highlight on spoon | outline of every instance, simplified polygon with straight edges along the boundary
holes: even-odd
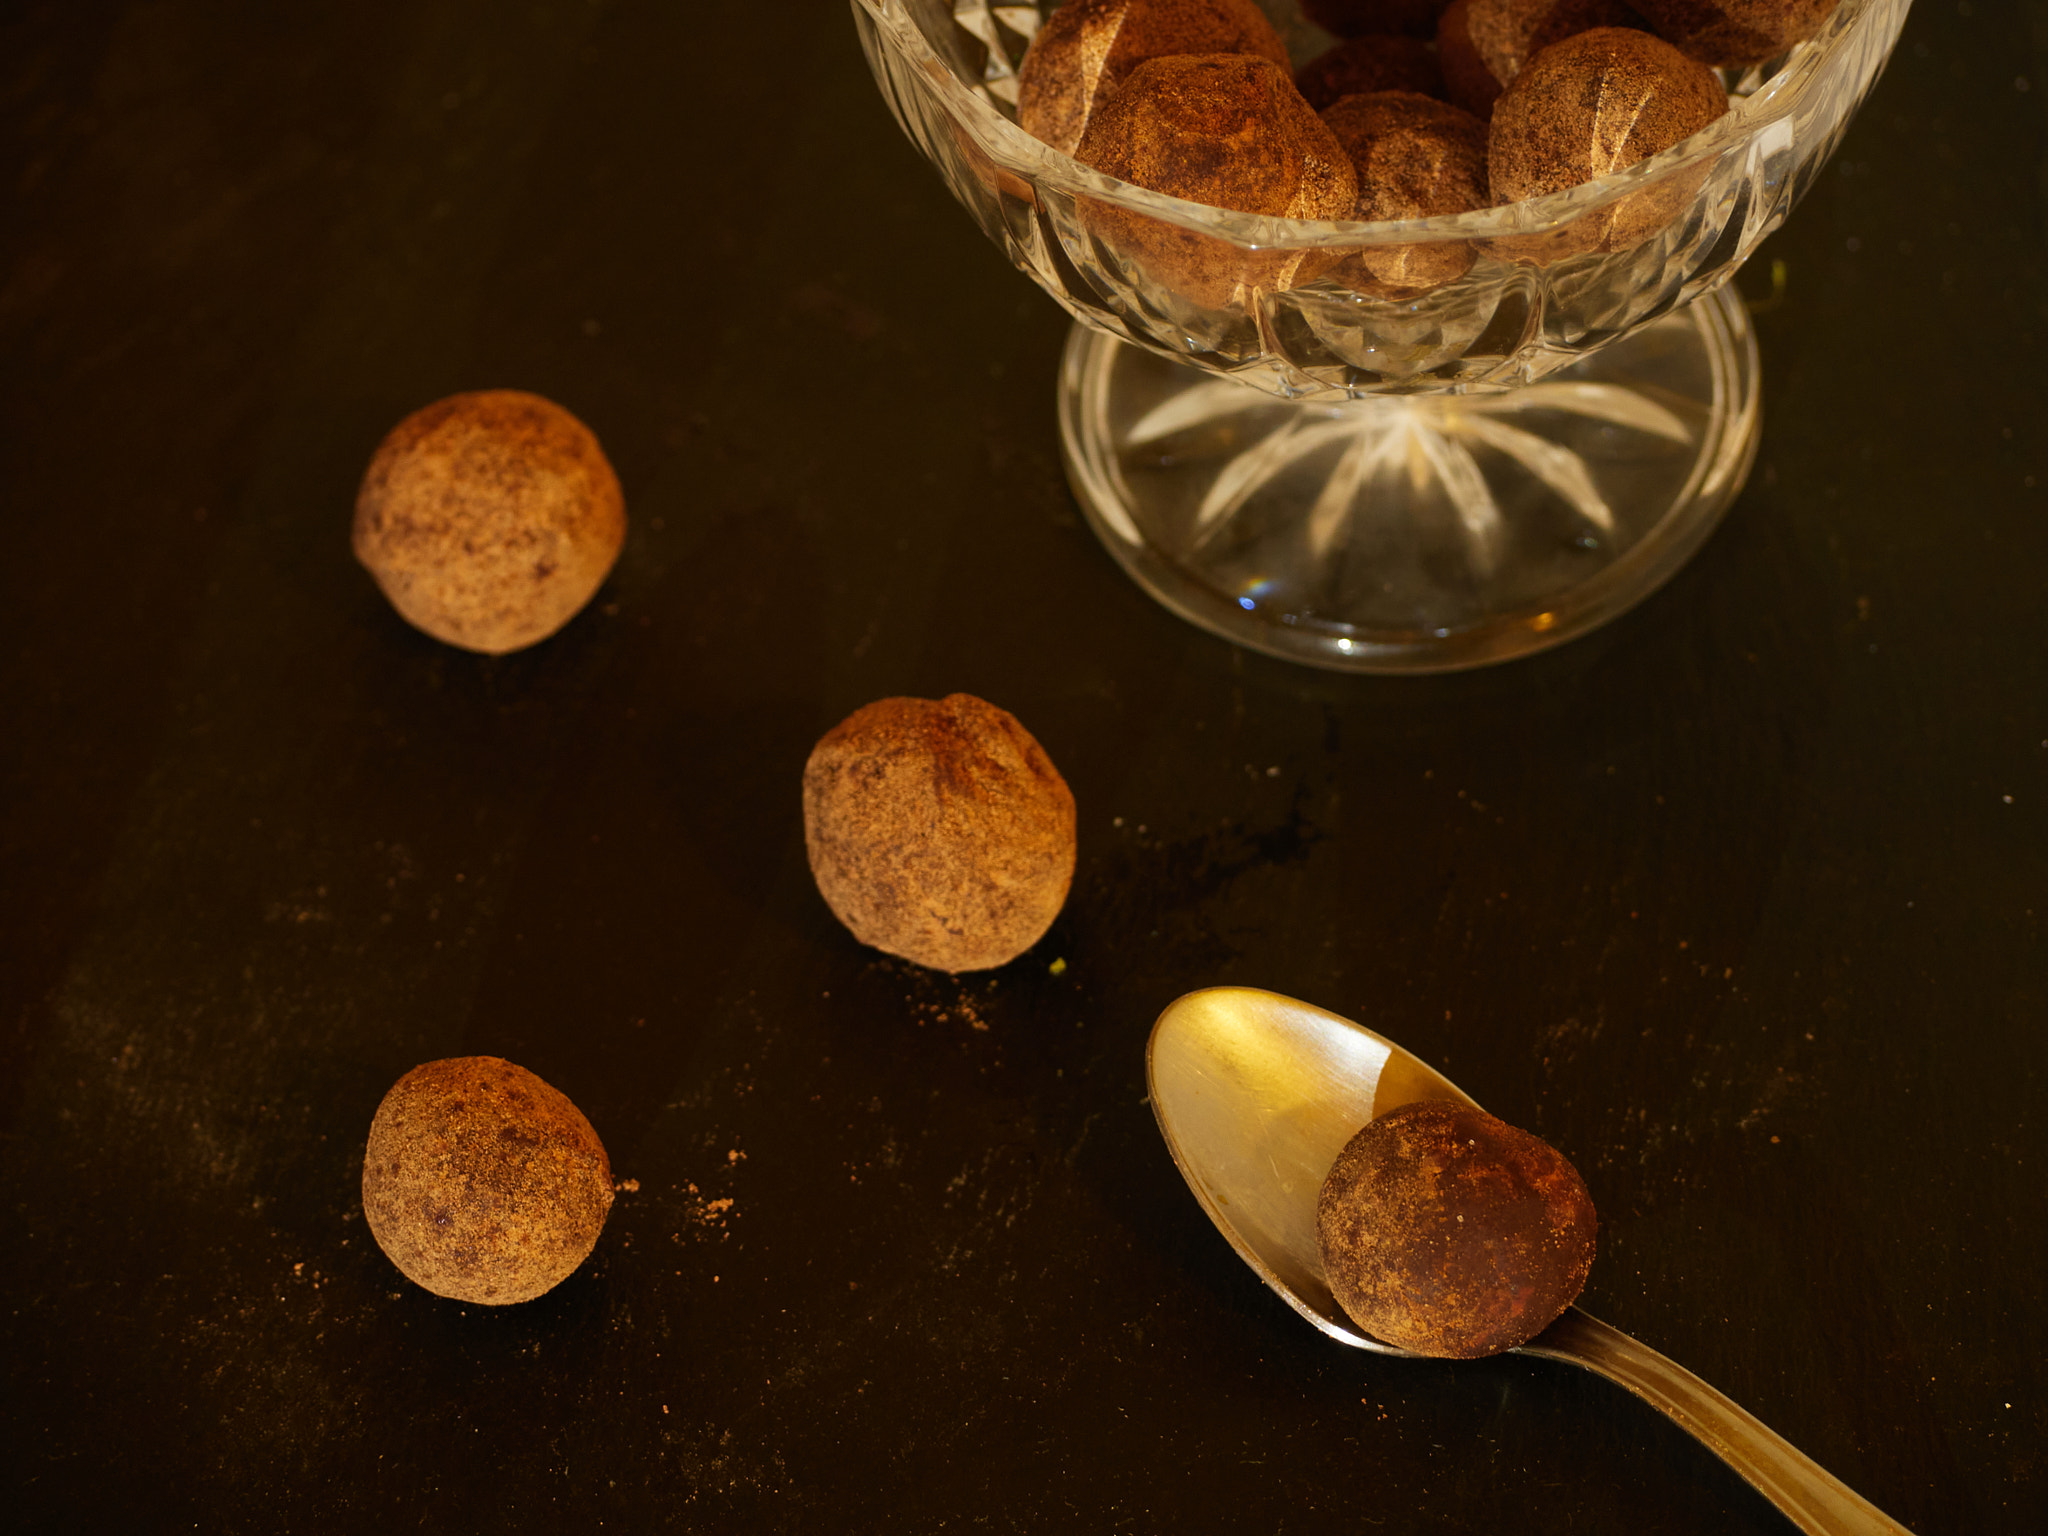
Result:
[[[1146,1052],[1150,1099],[1166,1145],[1198,1201],[1243,1260],[1293,1308],[1329,1336],[1356,1347],[1402,1353],[1359,1332],[1333,1298],[1322,1270],[1315,1221],[1316,1194],[1337,1154],[1362,1125],[1402,1103],[1436,1098],[1473,1102],[1450,1081],[1388,1039],[1339,1016],[1280,994],[1244,987],[1216,987],[1191,993],[1170,1004],[1155,1024]]]
[[[1429,1098],[1474,1102],[1434,1069],[1369,1029],[1295,999],[1250,988],[1222,987],[1192,993],[1169,1005],[1155,1024],[1146,1050],[1150,1099],[1166,1145],[1202,1207],[1242,1259],[1297,1312],[1331,1338],[1355,1347],[1404,1356],[1411,1353],[1360,1332],[1335,1301],[1323,1273],[1316,1229],[1317,1194],[1333,1161],[1357,1129],[1403,1104]],[[1907,1530],[1719,1391],[1661,1355],[1573,1306],[1520,1351],[1585,1368],[1619,1385],[1693,1435],[1811,1536],[1908,1536]]]

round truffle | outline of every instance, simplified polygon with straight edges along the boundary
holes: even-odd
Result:
[[[1455,0],[1440,19],[1437,38],[1448,99],[1483,118],[1489,115],[1498,96],[1533,56],[1552,44],[1593,27],[1647,27],[1645,20],[1623,0]]]
[[[861,708],[823,736],[810,755],[803,775],[803,808],[808,859],[819,890],[836,916],[861,942],[929,968],[953,972],[999,967],[1036,943],[1057,916],[1069,891],[1076,860],[1076,815],[1073,795],[1041,746],[1010,713],[967,694],[953,694],[939,701],[890,697]]]
[[[1488,162],[1494,201],[1506,203],[1543,196],[1633,166],[1701,130],[1728,110],[1727,92],[1712,71],[1653,34],[1628,29],[1600,28],[1580,33],[1541,51],[1524,67],[1497,102],[1491,121]],[[1563,255],[1573,248],[1622,250],[1648,239],[1685,208],[1707,170],[1696,165],[1666,177],[1586,216],[1554,235],[1535,237]]]
[[[1290,62],[1284,45],[1255,0],[1067,0],[1040,26],[1018,70],[1018,122],[1028,132],[1063,153],[1074,154],[1096,107],[1140,64],[1152,58],[1185,54],[1248,53],[1285,67]]]
[[[1489,203],[1486,163],[1487,125],[1453,105],[1412,93],[1393,91],[1345,97],[1321,114],[1355,165],[1360,192],[1353,217],[1373,222],[1452,216],[1485,208]],[[1468,241],[1447,241],[1360,248],[1334,274],[1354,287],[1388,296],[1412,295],[1457,279],[1471,267],[1475,256]]]
[[[1336,35],[1347,37],[1369,34],[1403,33],[1426,38],[1433,29],[1437,18],[1451,0],[1301,0],[1301,10],[1309,19]]]
[[[1658,31],[1689,55],[1711,65],[1741,67],[1768,61],[1815,34],[1836,6],[1837,0],[1636,0],[1636,6]]]
[[[608,574],[624,542],[626,519],[618,480],[591,431],[561,406],[528,392],[497,390],[459,394],[423,408],[397,425],[376,450],[357,496],[353,529],[354,552],[404,619],[438,640],[469,650],[497,655],[532,645],[558,630],[586,604]]]
[[[496,1057],[476,1056],[431,1061],[408,1072],[386,1094],[371,1123],[365,1155],[361,1195],[367,1224],[379,1246],[407,1278],[439,1296],[486,1305],[512,1304],[540,1296],[571,1274],[593,1250],[613,1200],[610,1164],[591,1124],[566,1096],[527,1070]]]
[[[1584,1286],[1595,1252],[1597,1219],[1584,1183],[1569,1161],[1541,1140],[1466,1104],[1424,1100],[1402,1106],[1371,1122],[1344,1147],[1325,1180],[1318,1201],[1319,1243],[1326,1278],[1344,1311],[1372,1336],[1422,1355],[1473,1359],[1514,1347],[1538,1335],[1568,1307]]]
[[[1156,192],[1243,213],[1306,220],[1346,219],[1357,196],[1355,172],[1341,145],[1300,95],[1287,72],[1264,58],[1242,54],[1177,56],[1146,61],[1096,110],[1075,156],[1105,174]],[[1158,219],[1088,200],[1083,211],[1090,231],[1161,286],[1202,303],[1224,305],[1246,289],[1288,287],[1301,256],[1285,250],[1252,252]]]
[[[1441,98],[1444,86],[1435,51],[1422,39],[1398,35],[1370,34],[1346,40],[1320,55],[1297,71],[1296,84],[1305,100],[1320,113],[1345,96],[1399,90]]]

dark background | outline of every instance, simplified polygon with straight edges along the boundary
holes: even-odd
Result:
[[[841,0],[70,1],[0,4],[0,1084],[6,1492],[20,1529],[1783,1532],[1777,1515],[1701,1449],[1608,1383],[1537,1360],[1419,1363],[1339,1349],[1262,1290],[1186,1193],[1142,1101],[1145,1033],[1174,995],[1220,981],[1289,991],[1376,1026],[1578,1161],[1604,1215],[1587,1308],[1697,1370],[1921,1534],[2044,1528],[2044,926],[2048,889],[2048,496],[2041,378],[2048,5],[1926,0],[1835,164],[1739,282],[1759,302],[1767,425],[1756,473],[1719,534],[1667,590],[1609,629],[1535,661],[1435,680],[1344,679],[1241,653],[1175,620],[1129,585],[1081,523],[1058,464],[1052,384],[1065,318],[974,232],[886,115]],[[960,690],[1004,704],[1043,741],[1079,799],[1081,863],[1067,910],[1039,947],[998,973],[949,979],[861,950],[815,896],[803,855],[797,777],[814,738],[873,697]],[[496,661],[444,649],[398,621],[347,550],[355,482],[385,429],[440,394],[492,385],[542,391],[594,425],[625,483],[632,533],[597,603],[552,641]],[[502,1312],[442,1302],[405,1282],[366,1238],[357,1194],[363,1136],[383,1090],[422,1059],[504,1054],[568,1092],[631,1180],[590,1263],[553,1294]]]

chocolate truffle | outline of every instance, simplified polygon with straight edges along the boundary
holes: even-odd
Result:
[[[1658,31],[1687,54],[1710,65],[1740,67],[1765,62],[1815,34],[1835,8],[1836,0],[1636,0],[1637,7]]]
[[[1347,37],[1373,33],[1401,33],[1421,37],[1430,36],[1439,15],[1451,0],[1301,0],[1301,9],[1306,17],[1336,35]]]
[[[1075,156],[1105,174],[1156,192],[1244,213],[1308,220],[1349,218],[1357,193],[1355,171],[1339,143],[1296,90],[1287,72],[1264,58],[1237,54],[1179,56],[1146,61],[1098,108]],[[1151,281],[1200,303],[1222,306],[1250,288],[1282,289],[1292,281],[1301,257],[1285,250],[1254,253],[1166,222],[1090,200],[1083,203],[1083,215],[1095,237],[1140,267]]]
[[[1310,106],[1320,113],[1345,96],[1399,90],[1435,97],[1443,96],[1444,84],[1435,51],[1421,38],[1371,33],[1342,42],[1301,67],[1296,76],[1297,86]]]
[[[1486,165],[1487,126],[1476,117],[1452,105],[1406,91],[1348,96],[1321,114],[1357,168],[1359,194],[1353,217],[1377,221],[1453,216],[1486,207],[1490,203]],[[1334,275],[1358,288],[1388,296],[1408,296],[1456,279],[1472,266],[1474,254],[1468,241],[1450,241],[1363,248],[1350,256]]]
[[[1018,71],[1020,126],[1062,153],[1074,154],[1095,108],[1140,64],[1156,57],[1189,54],[1248,53],[1287,66],[1286,48],[1255,0],[1069,0],[1048,17],[1035,36]]]
[[[1440,20],[1437,39],[1448,99],[1484,118],[1503,89],[1538,51],[1579,32],[1602,26],[1647,27],[1643,19],[1622,0],[1455,0]]]
[[[1526,1343],[1556,1319],[1583,1289],[1594,1255],[1598,1222],[1585,1185],[1569,1161],[1541,1140],[1461,1102],[1425,1101],[1403,1105],[1367,1125],[1342,1150],[1324,1182],[1318,1201],[1319,1244],[1325,1275],[1339,1304],[1368,1334],[1421,1355],[1474,1359]]]
[[[620,486],[593,433],[565,409],[532,393],[496,390],[455,395],[413,413],[392,430],[376,451],[358,493],[353,524],[353,551],[404,619],[435,638],[465,649],[497,655],[531,645],[560,629],[588,602],[610,570],[623,544],[626,522]]]
[[[1076,815],[1073,795],[1043,749],[1012,715],[971,695],[953,694],[940,701],[889,697],[858,710],[825,735],[811,753],[803,775],[804,826],[810,865],[821,895],[859,941],[933,969],[955,972],[1001,966],[1036,943],[1057,916],[1069,890],[1076,860]]]
[[[372,1237],[403,1274],[425,1289],[451,1299],[490,1305],[518,1303],[543,1294],[571,1274],[593,1250],[614,1197],[610,1166],[604,1148],[586,1118],[565,1096],[529,1071],[496,1057],[478,1056],[431,1061],[408,1072],[385,1094],[369,1130],[362,1180],[363,1209]]]
[[[1489,179],[1495,202],[1506,203],[1539,197],[1624,169],[1666,149],[1703,128],[1728,110],[1726,91],[1711,70],[1651,33],[1602,27],[1573,36],[1544,50],[1527,64],[1496,103],[1489,138]],[[1685,207],[1706,171],[1696,166],[1598,210],[1550,240],[1560,254],[1565,248],[1623,250],[1652,236]]]

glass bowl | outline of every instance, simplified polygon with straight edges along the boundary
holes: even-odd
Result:
[[[1663,584],[1704,541],[1748,475],[1760,429],[1756,345],[1743,303],[1724,285],[1818,175],[1894,46],[1910,0],[1842,0],[1819,33],[1777,61],[1726,77],[1733,109],[1703,131],[1634,168],[1550,196],[1452,218],[1376,223],[1266,219],[1182,201],[1105,177],[1028,135],[1015,123],[1016,69],[1046,7],[975,0],[850,0],[868,60],[897,120],[993,241],[1074,316],[1057,390],[1066,471],[1093,527],[1127,572],[1172,611],[1239,644],[1304,662],[1351,671],[1412,672],[1470,667],[1548,648],[1617,616]],[[1418,247],[1471,264],[1460,277],[1417,292],[1372,280]],[[1300,63],[1328,44],[1287,0],[1262,0]]]

